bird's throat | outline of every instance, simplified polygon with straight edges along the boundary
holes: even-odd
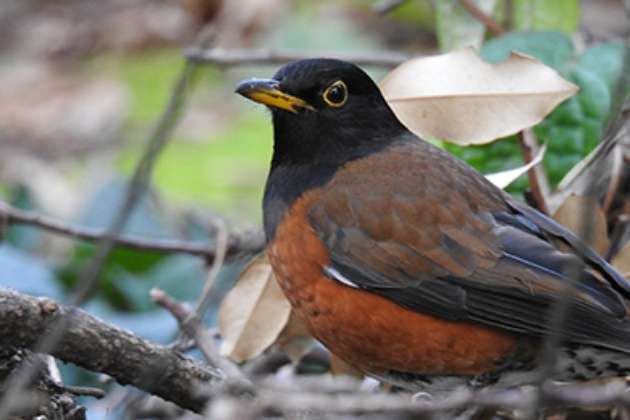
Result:
[[[268,242],[272,240],[276,230],[283,217],[292,204],[307,191],[324,185],[333,177],[340,165],[323,165],[273,165],[266,183],[263,205],[264,228],[266,236]]]

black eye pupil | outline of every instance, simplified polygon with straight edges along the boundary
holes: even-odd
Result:
[[[345,98],[345,91],[343,87],[338,85],[330,88],[327,95],[329,100],[334,103],[338,103],[342,102]]]

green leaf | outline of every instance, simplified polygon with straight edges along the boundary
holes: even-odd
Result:
[[[446,51],[462,48],[468,46],[473,46],[477,48],[483,43],[485,31],[485,26],[470,14],[461,4],[458,0],[443,0],[435,2],[436,14],[436,22],[438,42],[441,50]],[[497,0],[473,0],[479,9],[488,15],[492,15],[497,4]]]
[[[603,80],[596,73],[576,66],[568,77],[580,87],[580,91],[577,96],[577,98],[583,110],[583,114],[587,117],[595,118],[603,121],[610,109],[611,96],[610,91]]]
[[[510,55],[514,51],[526,54],[536,58],[545,64],[554,68],[557,70],[562,71],[573,56],[574,52],[574,48],[571,40],[567,35],[557,32],[513,32],[493,39],[485,43],[480,51],[482,57],[486,60],[494,63],[506,60]]]
[[[580,69],[588,70],[598,75],[606,84],[609,90],[613,89],[622,69],[624,56],[624,47],[622,42],[610,42],[594,46],[586,50],[579,58],[577,65]]]
[[[540,141],[548,143],[548,152],[544,160],[544,164],[552,184],[558,183],[568,171],[597,145],[602,133],[602,127],[610,108],[610,92],[605,83],[595,73],[576,66],[569,73],[568,78],[581,87],[579,93],[562,104],[540,124],[535,127],[534,131]]]
[[[99,297],[106,299],[111,305],[123,309],[130,309],[130,304],[122,291],[114,285],[114,280],[122,276],[141,276],[160,261],[168,257],[163,254],[137,251],[117,246],[112,252],[101,272],[98,293]],[[82,270],[94,255],[95,248],[93,244],[80,243],[75,248],[72,257],[61,266],[57,267],[56,271],[58,277],[65,286],[70,287],[74,286]]]
[[[479,171],[486,174],[499,172],[515,168],[524,164],[520,152],[520,147],[516,136],[509,137],[489,144],[478,146],[463,147],[445,143],[444,146],[447,150],[465,160]],[[505,189],[510,192],[522,192],[528,184],[525,178],[521,178]]]
[[[577,30],[580,20],[580,8],[578,0],[513,0],[512,4],[514,29],[519,30],[551,30],[560,31],[571,33]]]

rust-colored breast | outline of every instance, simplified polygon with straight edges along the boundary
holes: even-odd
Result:
[[[296,311],[305,321],[314,336],[322,342],[334,353],[352,365],[373,373],[385,372],[391,370],[424,374],[461,375],[476,375],[492,370],[507,356],[517,350],[518,339],[510,334],[471,323],[447,321],[405,309],[389,300],[368,292],[345,286],[324,276],[321,269],[329,262],[327,249],[308,222],[307,212],[318,196],[318,189],[307,193],[296,202],[280,224],[269,248],[270,260],[281,286]]]

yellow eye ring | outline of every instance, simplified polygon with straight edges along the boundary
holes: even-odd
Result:
[[[323,98],[326,103],[327,104],[332,107],[339,107],[343,106],[346,102],[348,98],[348,90],[346,85],[343,81],[339,80],[331,84],[323,93]]]

